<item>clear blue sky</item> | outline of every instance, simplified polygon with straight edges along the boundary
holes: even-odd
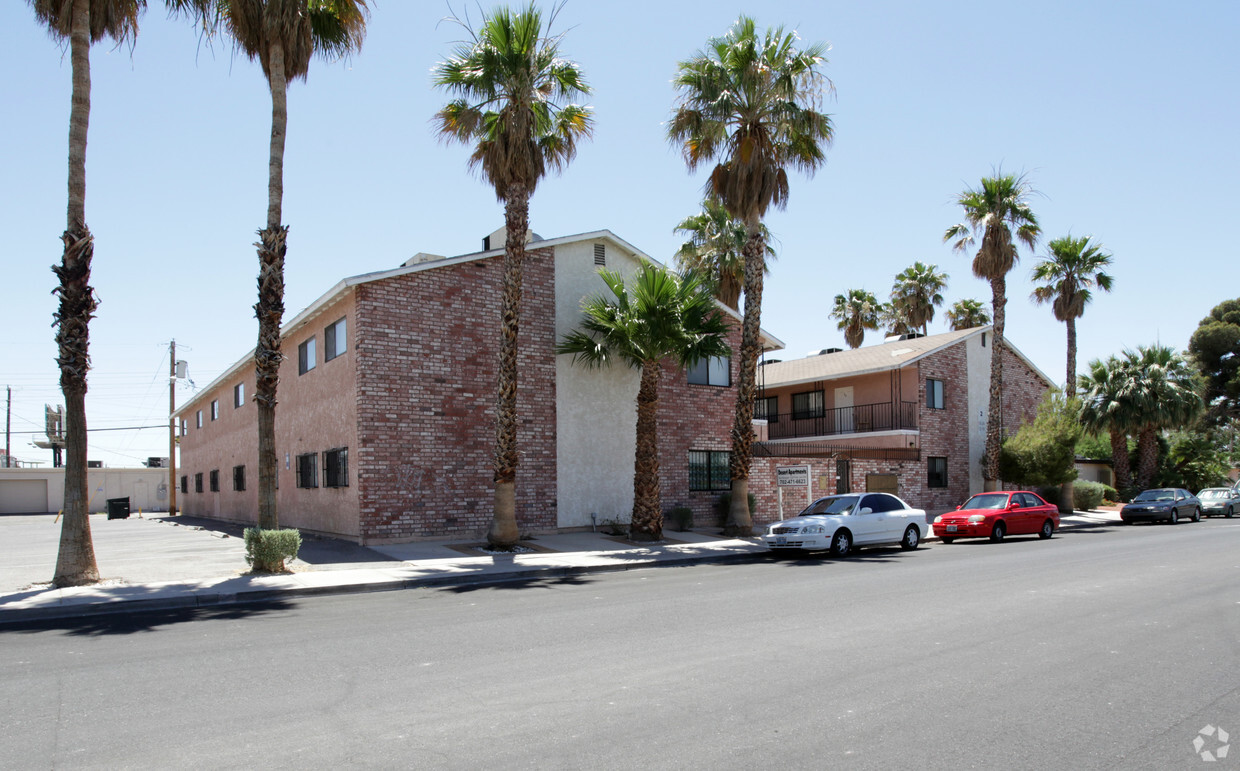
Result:
[[[838,136],[815,178],[794,177],[788,209],[768,217],[780,254],[767,284],[762,325],[787,343],[784,359],[844,342],[827,314],[833,295],[858,286],[886,298],[894,275],[917,260],[935,263],[951,275],[946,304],[966,296],[989,301],[989,286],[970,275],[970,259],[941,244],[943,230],[961,219],[953,196],[996,168],[1027,172],[1041,194],[1032,200],[1047,237],[1093,234],[1115,255],[1115,292],[1097,298],[1080,323],[1080,362],[1156,341],[1182,348],[1212,305],[1240,295],[1234,229],[1240,202],[1238,4],[1227,0],[1185,2],[1046,2],[1034,6],[985,2],[766,2],[749,6],[761,24],[795,27],[804,39],[832,44],[825,70],[838,90],[828,105]],[[89,428],[167,425],[167,343],[174,337],[198,387],[204,386],[254,346],[255,231],[264,224],[270,103],[259,67],[219,44],[208,50],[186,22],[170,21],[153,0],[133,52],[98,44],[92,51],[93,100],[88,151],[87,219],[96,237],[93,281],[102,302],[91,330]],[[429,72],[460,36],[443,3],[386,0],[374,8],[363,51],[346,63],[313,63],[309,80],[290,86],[284,217],[290,228],[285,319],[293,316],[343,277],[397,266],[418,251],[454,255],[479,249],[481,237],[502,225],[502,210],[487,186],[466,171],[467,149],[438,143],[428,121],[445,97],[431,89]],[[691,177],[664,138],[676,63],[728,28],[741,8],[675,0],[604,3],[572,0],[560,15],[565,53],[581,64],[594,88],[597,132],[564,175],[544,180],[531,203],[531,227],[546,238],[606,228],[666,263],[680,242],[671,229],[699,206],[703,176]],[[13,431],[42,430],[43,403],[60,403],[52,327],[54,275],[64,225],[70,71],[67,54],[36,23],[27,3],[9,1],[0,10],[3,119],[0,123],[0,254],[5,332],[0,343],[0,386],[13,386]],[[1046,308],[1028,302],[1033,255],[1026,251],[1009,281],[1008,338],[1055,381],[1065,378],[1065,331]],[[121,467],[168,452],[166,430],[91,432],[90,458]],[[16,457],[51,462],[25,433],[13,436]],[[941,310],[930,331],[947,329]]]

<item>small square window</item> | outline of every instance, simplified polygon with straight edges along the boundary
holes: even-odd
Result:
[[[712,357],[708,359],[700,360],[688,370],[688,383],[693,384],[727,387],[731,386],[730,375],[730,357]]]
[[[317,474],[318,462],[318,453],[309,453],[296,456],[297,464],[296,468],[297,480],[297,487],[302,488],[318,488]]]
[[[211,470],[209,474],[209,487],[211,492],[220,492],[219,479],[219,469],[216,470]]]
[[[245,399],[245,389],[244,382],[234,385],[233,396],[234,408],[238,408],[244,405]]]
[[[203,493],[203,474],[199,472],[195,474],[195,493]]]
[[[219,400],[213,400],[210,404],[210,417],[211,421],[217,420],[219,416]]]
[[[233,466],[233,491],[245,491],[245,466],[243,465]]]
[[[933,409],[944,409],[944,381],[935,379],[926,379],[926,407]]]
[[[347,448],[336,448],[324,452],[324,487],[348,487],[348,453]]]
[[[300,344],[298,349],[299,375],[303,375],[315,368],[317,359],[316,346],[316,339],[312,337]]]
[[[324,362],[329,361],[345,353],[347,349],[347,341],[346,318],[341,319],[325,328],[325,343]]]
[[[944,488],[948,487],[947,463],[947,457],[936,457],[932,456],[928,458],[928,467],[927,486],[930,488]]]

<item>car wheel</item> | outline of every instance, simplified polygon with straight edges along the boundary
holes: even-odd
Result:
[[[940,539],[943,544],[950,544],[954,542],[955,538],[953,537],[944,537]]]
[[[1172,525],[1178,524],[1178,511],[1174,507],[1171,511],[1168,522]]]
[[[914,550],[919,546],[920,540],[920,530],[914,525],[909,525],[906,529],[900,545],[903,550]]]
[[[1003,541],[1006,534],[1006,526],[1002,520],[995,523],[995,524],[990,535],[990,540],[993,542],[999,542]]]
[[[1202,513],[1199,507],[1195,507],[1192,517],[1192,522],[1200,522],[1202,518]]]
[[[1226,510],[1225,515],[1226,518],[1233,518],[1234,514],[1234,508],[1229,506]]]
[[[1049,539],[1053,536],[1054,528],[1053,523],[1050,519],[1045,520],[1039,533],[1039,537],[1043,539]]]
[[[848,556],[852,549],[852,537],[850,532],[844,529],[836,530],[836,532],[833,537],[830,550],[833,555],[840,557]]]

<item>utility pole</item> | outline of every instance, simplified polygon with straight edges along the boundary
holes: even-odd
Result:
[[[176,478],[176,432],[175,403],[176,369],[175,338],[170,343],[170,369],[169,392],[170,415],[169,452],[169,514],[174,516],[177,512],[177,506],[176,495],[177,491]]]
[[[6,406],[6,421],[5,444],[5,468],[11,467],[11,444],[10,440],[11,428],[11,386],[6,386],[7,397]]]

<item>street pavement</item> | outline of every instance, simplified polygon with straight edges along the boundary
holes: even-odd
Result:
[[[595,531],[540,535],[522,543],[529,551],[512,554],[486,554],[477,542],[430,541],[366,547],[334,539],[304,536],[301,552],[285,574],[255,574],[247,570],[241,525],[167,514],[132,515],[127,519],[108,520],[104,515],[91,515],[92,537],[103,582],[92,586],[57,589],[49,584],[54,571],[60,527],[54,515],[0,515],[0,624],[83,615],[208,607],[292,597],[540,579],[654,567],[765,559],[768,551],[758,538],[724,538],[718,530],[666,531],[663,543],[641,544]],[[1061,531],[1117,525],[1117,512],[1103,510],[1061,517]]]

